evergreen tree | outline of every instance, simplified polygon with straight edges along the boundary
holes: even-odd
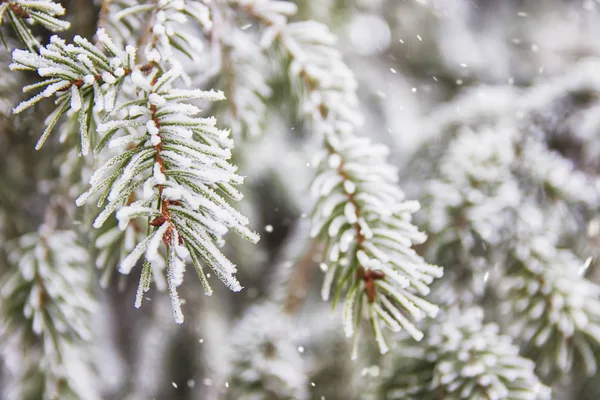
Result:
[[[599,79],[600,49],[595,47],[598,1],[570,2],[551,0],[535,8],[522,2],[351,0],[101,0],[87,3],[47,0],[0,0],[0,186],[0,398],[14,399],[208,398],[213,399],[368,399],[419,398],[510,399],[595,398],[600,335],[600,292],[597,256],[600,249]]]

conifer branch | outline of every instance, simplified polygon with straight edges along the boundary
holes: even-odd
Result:
[[[31,31],[27,24],[37,23],[49,30],[55,32],[65,30],[70,27],[70,23],[57,18],[65,14],[65,10],[60,4],[50,0],[0,0],[0,26],[4,18],[8,18],[16,34],[22,43],[26,46],[28,50],[34,52],[40,47],[40,44]]]
[[[91,295],[92,279],[91,271],[81,266],[89,265],[87,252],[78,242],[74,231],[51,231],[26,234],[10,244],[7,255],[12,268],[2,277],[0,288],[0,319],[2,323],[0,334],[3,344],[13,340],[17,341],[24,352],[22,356],[25,361],[21,373],[22,382],[17,385],[18,390],[14,398],[73,399],[98,399],[91,376],[91,369],[79,352],[85,349],[85,343],[92,340],[91,317],[97,306]]]
[[[429,294],[429,285],[433,279],[442,275],[442,268],[425,263],[410,247],[414,244],[422,243],[426,237],[411,224],[411,214],[418,210],[418,203],[406,201],[402,192],[397,186],[396,170],[386,163],[387,147],[373,144],[355,134],[361,119],[356,94],[357,84],[352,73],[342,60],[339,52],[333,48],[336,38],[325,26],[312,21],[286,24],[286,17],[296,12],[293,3],[273,1],[233,1],[229,3],[236,9],[242,9],[265,26],[261,42],[265,48],[275,41],[290,59],[289,76],[296,83],[301,101],[301,113],[311,122],[314,133],[323,139],[324,151],[318,163],[317,175],[311,191],[319,199],[313,216],[312,235],[320,237],[327,243],[324,262],[328,264],[322,294],[326,301],[330,296],[331,287],[335,287],[334,304],[345,295],[344,322],[346,335],[354,337],[357,344],[357,330],[364,307],[382,354],[389,350],[380,328],[384,326],[396,332],[406,328],[417,341],[423,337],[421,333],[406,317],[406,313],[418,321],[426,315],[435,316],[438,308],[418,296]]]
[[[48,46],[41,49],[39,55],[19,50],[15,51],[11,68],[15,70],[34,70],[47,80],[30,86],[27,90],[43,88],[42,92],[17,107],[14,111],[20,112],[45,97],[56,95],[58,106],[47,121],[47,127],[36,148],[41,146],[60,117],[69,110],[79,114],[81,153],[86,156],[91,143],[95,143],[94,154],[104,154],[107,148],[125,148],[92,174],[90,189],[76,200],[78,205],[86,204],[94,194],[100,193],[98,205],[104,207],[94,222],[94,227],[99,228],[115,213],[119,221],[119,229],[124,230],[133,219],[140,218],[147,221],[148,233],[120,263],[120,272],[128,274],[142,255],[146,255],[135,305],[139,308],[144,293],[149,287],[153,272],[166,266],[159,252],[160,242],[165,244],[167,282],[176,322],[184,322],[176,289],[181,284],[186,261],[191,260],[208,295],[212,292],[201,266],[201,260],[211,267],[225,284],[236,292],[242,287],[234,277],[237,268],[218,250],[224,243],[222,237],[230,228],[254,243],[259,237],[246,228],[247,220],[227,203],[222,195],[238,200],[243,196],[234,186],[242,183],[242,178],[235,173],[236,168],[227,162],[233,143],[227,132],[216,128],[216,119],[196,117],[202,110],[189,102],[223,100],[222,92],[181,89],[174,87],[175,80],[185,77],[171,48],[175,34],[170,24],[190,15],[206,26],[211,26],[207,8],[200,3],[170,2],[159,0],[151,10],[151,30],[144,48],[145,65],[136,60],[136,49],[130,45],[121,50],[102,28],[96,36],[104,48],[102,52],[86,40],[77,36],[73,46],[54,36]],[[102,112],[106,114],[96,130],[91,127],[92,118]],[[130,99],[124,102],[116,96],[121,92]],[[115,238],[103,236],[103,245]],[[123,13],[129,16],[140,11],[136,9]]]
[[[367,398],[380,400],[403,399],[411,400],[424,399],[531,399],[537,400],[550,399],[551,389],[542,384],[534,373],[534,362],[520,356],[518,347],[512,343],[511,338],[500,334],[499,325],[492,323],[483,323],[483,310],[479,308],[460,309],[452,309],[446,314],[438,318],[428,329],[424,341],[416,345],[406,340],[401,341],[397,349],[386,359],[382,374],[374,380],[370,394]]]
[[[524,345],[526,354],[536,361],[536,370],[545,378],[560,376],[571,372],[575,365],[581,366],[589,377],[597,371],[596,352],[600,347],[600,286],[584,276],[592,259],[583,262],[569,250],[559,249],[552,239],[552,235],[546,235],[527,229],[523,234],[511,255],[508,267],[508,273],[499,286],[502,301],[501,308],[509,317],[508,332],[521,340]]]

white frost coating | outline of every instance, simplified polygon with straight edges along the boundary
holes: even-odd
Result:
[[[349,294],[347,299],[344,305],[343,316],[343,320],[344,332],[346,337],[352,337],[355,332],[354,325],[355,327],[354,316],[354,302],[358,295],[358,290],[354,287]],[[361,299],[357,301],[362,301]]]
[[[175,286],[179,287],[183,282],[183,279],[186,265],[184,261],[177,257],[175,257],[173,263],[172,278]]]
[[[343,180],[342,177],[337,174],[329,174],[321,183],[321,185],[318,192],[320,196],[325,196],[331,193],[336,186],[340,184]]]
[[[345,216],[341,215],[335,218],[329,226],[328,231],[328,236],[333,237],[337,236],[342,226],[348,222]]]
[[[356,232],[351,229],[347,229],[342,235],[339,240],[339,246],[340,247],[335,249],[337,253],[342,252],[340,253],[345,253],[350,249],[350,245],[357,239],[356,236]]]
[[[173,260],[167,264],[167,279],[172,309],[176,323],[181,324],[184,322],[184,317],[181,308],[181,303],[178,294],[176,290],[176,283],[173,276]]]
[[[179,258],[183,260],[185,260],[189,258],[190,256],[190,254],[188,250],[185,246],[177,244],[175,247],[176,253]]]
[[[123,231],[127,226],[130,219],[139,216],[146,216],[155,214],[156,210],[152,208],[140,206],[135,204],[133,204],[122,208],[116,213],[116,217],[119,221],[119,230]]]
[[[75,85],[71,85],[71,101],[70,105],[71,109],[72,110],[76,112],[80,110],[82,106],[82,102],[81,97],[79,91]]]
[[[153,235],[146,238],[136,246],[133,250],[121,263],[119,267],[119,272],[123,274],[129,274],[139,259],[145,251],[148,246],[150,241],[154,236]]]
[[[342,158],[339,154],[335,153],[334,153],[330,155],[328,159],[328,164],[330,168],[335,169],[339,168],[341,166],[342,162]]]
[[[159,130],[157,126],[156,125],[155,121],[151,120],[150,120],[146,122],[146,127],[150,135],[157,135],[159,134]]]
[[[151,90],[152,87],[148,81],[138,69],[137,69],[132,72],[131,77],[132,81],[135,85],[141,89],[146,90]]]
[[[151,93],[148,98],[148,99],[151,105],[152,104],[157,106],[161,106],[165,104],[166,100],[158,94],[156,93]]]
[[[325,274],[324,281],[321,290],[321,296],[323,300],[324,301],[328,301],[329,299],[330,294],[334,276],[335,274],[335,269],[331,268],[328,268]]]
[[[353,203],[349,202],[347,202],[344,207],[344,214],[347,220],[350,224],[352,224],[356,223],[358,218],[357,216],[357,212],[356,208]]]
[[[172,225],[168,222],[164,222],[152,235],[152,238],[149,242],[146,251],[146,258],[150,263],[156,260],[158,256],[158,251],[159,247],[164,235],[167,230]]]
[[[103,72],[102,74],[102,78],[105,83],[110,84],[114,83],[116,80],[116,78],[109,72]]]
[[[151,134],[150,141],[151,145],[155,147],[159,145],[160,144],[162,140],[160,136],[155,134]]]
[[[103,28],[101,28],[97,30],[96,34],[99,42],[103,44],[110,51],[116,55],[119,51],[114,44],[114,43]]]
[[[158,184],[164,184],[166,181],[166,177],[161,170],[161,165],[156,162],[154,163],[153,171],[153,175],[154,181]]]
[[[173,98],[196,99],[202,99],[214,101],[223,100],[225,99],[224,92],[220,91],[211,90],[207,91],[196,89],[188,90],[190,89],[173,89],[169,91],[167,96],[163,96],[166,98]]]
[[[117,67],[113,72],[113,74],[117,77],[123,77],[125,74],[125,70],[121,67]]]
[[[373,236],[373,232],[370,228],[369,226],[364,219],[365,218],[359,217],[361,218],[358,218],[357,222],[361,229],[360,231],[363,236],[367,239],[371,239]]]
[[[44,97],[49,97],[56,93],[57,92],[66,88],[70,86],[70,82],[66,81],[60,81],[55,83],[54,83],[47,86],[42,93],[43,98]]]
[[[95,81],[95,77],[93,75],[89,74],[87,76],[86,74],[83,78],[84,83],[88,85],[92,85]]]
[[[440,323],[431,325],[424,335],[416,335],[424,340],[417,347],[405,339],[398,346],[399,351],[395,351],[387,360],[383,368],[389,372],[379,378],[377,384],[387,387],[385,396],[393,391],[396,397],[409,394],[415,398],[425,398],[433,396],[441,390],[454,398],[469,398],[488,397],[508,399],[525,397],[538,400],[548,400],[551,395],[550,389],[542,384],[534,372],[535,363],[519,355],[519,348],[511,342],[510,337],[499,334],[499,327],[494,324],[483,324],[483,311],[478,308],[461,309],[453,307],[442,317]],[[407,371],[424,362],[430,366],[425,370],[419,368],[417,374],[430,377],[423,380]],[[381,302],[393,315],[397,312],[392,309],[393,305],[386,299]],[[407,331],[415,329],[406,326]]]
[[[183,197],[183,193],[184,189],[178,185],[177,186],[173,186],[165,187],[163,190],[163,194],[165,198],[172,200],[181,200]]]
[[[345,180],[343,183],[343,185],[344,189],[347,194],[354,194],[356,190],[356,185],[350,180]]]
[[[358,250],[356,253],[357,258],[360,264],[366,268],[369,268],[371,265],[372,261],[366,254],[363,250]]]

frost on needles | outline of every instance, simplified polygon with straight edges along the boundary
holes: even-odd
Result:
[[[37,148],[42,146],[63,114],[76,115],[79,123],[79,141],[82,156],[92,153],[102,164],[91,175],[90,188],[76,200],[79,206],[94,201],[101,208],[93,225],[99,229],[115,214],[121,231],[133,225],[135,244],[126,247],[131,250],[120,262],[120,272],[127,274],[144,258],[135,305],[139,307],[153,277],[166,271],[166,282],[171,296],[176,322],[184,321],[177,292],[188,260],[194,266],[208,295],[212,292],[202,266],[207,264],[232,291],[242,289],[235,277],[236,267],[219,250],[229,229],[255,243],[259,237],[247,228],[248,220],[228,204],[226,199],[239,200],[243,196],[235,187],[243,181],[229,161],[233,144],[228,132],[218,128],[214,117],[203,117],[199,105],[224,99],[222,92],[187,88],[191,82],[176,54],[183,54],[194,60],[203,47],[174,27],[191,19],[212,38],[213,17],[218,19],[203,2],[162,1],[140,5],[126,2],[105,24],[107,31],[98,29],[96,44],[76,35],[72,45],[55,36],[38,52],[15,50],[11,69],[36,71],[43,80],[24,89],[39,92],[13,110],[20,113],[45,98],[53,97],[57,106],[48,118]],[[358,103],[356,79],[335,47],[336,37],[323,25],[313,21],[288,23],[287,18],[296,12],[295,4],[283,1],[233,0],[222,3],[238,16],[258,21],[262,28],[256,44],[280,57],[300,106],[299,113],[322,146],[312,191],[317,200],[312,219],[312,234],[326,244],[322,262],[325,273],[322,298],[344,303],[344,331],[358,343],[358,332],[364,318],[368,320],[382,354],[389,350],[382,330],[407,331],[418,341],[423,336],[415,322],[436,315],[438,308],[424,299],[433,280],[442,276],[442,268],[425,262],[411,247],[427,238],[411,221],[420,204],[406,200],[398,185],[397,170],[386,161],[388,149],[359,135],[362,118]],[[252,135],[261,125],[261,118],[251,122],[247,117],[247,109],[259,109],[236,98],[231,101],[233,125],[245,127]],[[247,90],[256,95],[246,99],[255,103],[270,93],[259,80]],[[143,30],[136,47],[127,44],[126,30],[138,27]],[[117,243],[115,231],[110,229],[96,240],[100,244]],[[231,62],[242,56],[236,51],[224,56]]]
[[[98,311],[98,305],[92,296],[93,270],[81,266],[89,265],[89,255],[86,248],[80,243],[74,231],[53,231],[42,229],[38,232],[28,233],[7,244],[8,262],[11,269],[0,285],[0,340],[4,343],[18,345],[2,351],[13,354],[19,361],[10,367],[17,370],[18,384],[8,388],[9,398],[36,399],[100,399],[96,395],[92,377],[92,366],[80,356],[90,349],[89,343],[93,337],[92,324],[92,315]]]
[[[376,379],[366,399],[379,400],[403,399],[407,400],[428,399],[513,399],[544,400],[552,398],[550,389],[541,383],[534,372],[534,362],[519,355],[519,349],[512,341],[510,336],[502,335],[497,324],[483,322],[483,308],[471,307],[466,309],[452,308],[428,327],[425,340],[419,344],[404,339],[386,361],[382,375]]]
[[[152,274],[166,267],[166,276],[176,322],[184,322],[176,288],[182,283],[186,262],[191,261],[208,295],[212,292],[202,266],[207,264],[232,291],[239,291],[242,287],[235,277],[236,267],[218,249],[224,244],[223,236],[231,229],[252,242],[258,241],[258,236],[247,228],[248,220],[227,203],[226,199],[241,200],[242,194],[234,187],[243,181],[229,161],[233,144],[228,131],[217,129],[215,117],[200,117],[201,109],[193,103],[200,101],[216,101],[224,99],[222,92],[179,88],[176,84],[183,74],[179,65],[159,65],[160,56],[147,49],[146,57],[153,56],[152,61],[141,65],[136,63],[136,49],[130,45],[121,50],[102,29],[96,35],[105,50],[101,50],[85,39],[76,36],[74,46],[55,36],[48,46],[40,49],[39,54],[18,50],[14,52],[11,68],[15,70],[35,70],[44,80],[25,89],[42,91],[15,108],[14,112],[20,112],[46,97],[55,97],[57,106],[46,122],[46,128],[37,146],[42,145],[61,116],[67,112],[79,115],[81,154],[86,155],[93,142],[95,155],[115,154],[95,171],[90,180],[90,189],[77,199],[78,206],[88,203],[94,195],[101,210],[94,222],[94,228],[99,228],[115,213],[121,229],[145,219],[147,234],[120,263],[120,272],[128,275],[141,257],[145,257],[135,304],[140,307],[144,292],[149,289]],[[102,120],[95,130],[91,127],[94,114],[102,113]],[[160,250],[162,243],[165,249],[163,257]]]
[[[65,14],[65,8],[61,5],[51,0],[0,0],[0,26],[5,18],[9,20],[17,36],[26,47],[31,51],[36,51],[40,46],[38,41],[29,29],[28,24],[36,23],[51,31],[55,32],[65,30],[70,27],[70,23],[59,18]],[[0,39],[2,39],[2,33],[0,30]]]
[[[261,40],[263,47],[275,46],[288,60],[288,75],[300,100],[299,114],[310,123],[310,128],[322,142],[323,150],[316,160],[317,172],[311,190],[317,201],[312,220],[312,235],[320,237],[326,245],[321,267],[326,271],[322,292],[323,300],[332,298],[335,305],[343,296],[344,307],[343,315],[345,335],[354,338],[355,358],[358,341],[358,331],[363,315],[367,316],[381,353],[389,351],[382,329],[386,328],[394,332],[407,331],[418,341],[424,335],[411,320],[420,321],[426,316],[436,316],[438,307],[421,298],[429,293],[429,284],[444,274],[441,267],[427,264],[412,248],[413,244],[423,243],[427,237],[411,223],[412,214],[420,208],[418,202],[406,200],[399,186],[396,169],[385,161],[389,151],[386,146],[371,143],[369,139],[357,135],[362,119],[357,97],[357,82],[352,72],[344,62],[340,52],[334,47],[336,38],[325,25],[312,21],[287,23],[286,16],[295,13],[295,5],[288,2],[271,2],[255,0],[230,1],[265,26]]]

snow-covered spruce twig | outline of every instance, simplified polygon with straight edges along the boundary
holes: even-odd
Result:
[[[94,388],[90,366],[81,356],[84,344],[92,339],[91,316],[97,307],[92,295],[93,270],[85,267],[90,264],[87,251],[78,241],[74,231],[54,231],[52,232],[26,234],[7,246],[8,259],[12,269],[3,276],[0,286],[0,337],[3,343],[10,343],[14,340],[24,352],[19,358],[24,361],[17,376],[22,380],[14,385],[18,392],[11,398],[62,399],[94,399],[99,398]],[[13,351],[7,348],[3,351]]]
[[[245,228],[248,220],[231,207],[218,192],[237,200],[241,199],[241,193],[233,187],[243,181],[235,172],[236,168],[228,163],[232,143],[227,131],[216,129],[216,119],[197,117],[201,110],[188,102],[195,99],[218,100],[224,98],[221,92],[177,89],[172,86],[181,73],[173,68],[162,75],[154,68],[147,77],[137,70],[131,75],[139,98],[119,106],[97,129],[103,136],[96,150],[100,151],[106,146],[131,148],[110,159],[94,173],[91,179],[91,188],[76,201],[83,205],[95,192],[101,192],[99,204],[105,206],[93,224],[98,229],[116,210],[120,229],[125,229],[132,218],[146,218],[152,227],[148,235],[120,264],[120,272],[128,274],[142,255],[146,255],[135,305],[140,306],[143,294],[149,287],[152,270],[151,262],[159,261],[158,252],[161,241],[166,245],[167,280],[176,322],[183,321],[176,289],[181,283],[186,260],[190,258],[208,295],[212,292],[199,260],[208,264],[231,290],[237,291],[242,288],[234,276],[236,268],[218,249],[224,243],[222,237],[230,228],[255,243],[259,236]],[[141,199],[123,206],[138,189],[142,189]],[[136,128],[135,133],[124,131],[125,127]],[[120,120],[116,115],[125,115]]]
[[[265,128],[268,112],[268,100],[273,95],[273,91],[268,81],[268,77],[272,76],[273,68],[268,56],[263,52],[259,42],[256,38],[259,33],[248,30],[247,26],[240,28],[230,21],[227,15],[223,15],[212,31],[212,37],[219,40],[221,74],[224,84],[224,89],[227,99],[226,117],[234,136],[242,135],[253,137],[261,135]]]
[[[367,139],[355,135],[361,120],[356,92],[357,84],[352,72],[344,63],[339,52],[333,46],[336,39],[326,26],[312,21],[286,24],[286,16],[295,13],[295,6],[289,2],[251,0],[239,1],[231,0],[230,4],[236,9],[242,9],[265,26],[261,41],[265,48],[275,43],[290,60],[289,72],[290,80],[295,83],[301,102],[301,112],[311,123],[312,130],[323,140],[324,150],[318,162],[317,175],[311,189],[318,199],[314,213],[312,235],[321,237],[327,244],[323,263],[326,271],[322,294],[326,301],[334,288],[334,305],[343,295],[345,304],[343,315],[346,334],[358,340],[357,328],[365,308],[381,353],[387,352],[388,348],[382,332],[384,326],[395,332],[405,329],[418,341],[423,335],[406,315],[418,321],[427,315],[434,317],[438,308],[420,297],[429,293],[429,284],[443,273],[442,267],[427,264],[410,246],[424,242],[426,237],[411,222],[411,214],[418,210],[419,204],[413,201],[405,201],[404,194],[397,185],[397,171],[385,161],[388,151],[385,146],[373,144]]]
[[[509,259],[508,274],[500,283],[499,288],[502,300],[501,311],[510,316],[508,326],[509,333],[522,339],[525,349],[525,354],[532,357],[536,362],[538,372],[545,377],[555,376],[570,373],[575,365],[582,366],[586,374],[591,376],[598,370],[595,354],[600,344],[600,286],[585,277],[591,258],[584,262],[569,250],[559,248],[553,239],[553,234],[547,235],[529,230],[519,240]]]
[[[56,108],[45,120],[46,127],[35,148],[40,149],[63,114],[69,111],[79,114],[81,153],[87,156],[94,133],[90,128],[94,112],[111,111],[115,106],[117,94],[121,89],[124,80],[136,67],[134,46],[127,46],[124,50],[118,49],[102,28],[97,33],[100,42],[108,55],[97,48],[89,41],[79,36],[74,37],[75,45],[69,44],[57,36],[52,36],[48,45],[39,49],[39,55],[29,51],[17,50],[13,51],[13,61],[10,66],[11,70],[36,71],[44,80],[24,87],[23,92],[44,89],[28,100],[21,103],[14,109],[14,113],[20,113],[45,98],[56,96]]]
[[[56,95],[58,105],[47,121],[47,127],[38,144],[39,149],[61,116],[68,111],[79,113],[81,148],[84,156],[93,143],[96,154],[108,147],[124,149],[109,160],[91,176],[91,188],[77,200],[78,206],[86,203],[94,193],[101,192],[97,205],[104,206],[93,225],[98,229],[116,211],[120,229],[125,229],[131,219],[145,218],[151,227],[146,236],[121,263],[120,272],[129,273],[144,252],[146,256],[135,305],[140,306],[144,291],[148,290],[152,273],[151,261],[160,262],[158,255],[161,241],[166,245],[167,279],[176,321],[181,323],[183,319],[176,290],[182,279],[186,259],[190,257],[209,295],[211,291],[199,260],[209,265],[232,290],[240,290],[241,286],[233,276],[237,269],[217,248],[224,243],[222,237],[230,228],[254,242],[259,238],[244,226],[249,222],[225,201],[219,192],[237,201],[243,196],[233,187],[243,181],[235,172],[235,168],[227,162],[233,144],[226,131],[216,129],[216,119],[196,117],[202,110],[187,102],[197,100],[222,100],[221,92],[177,89],[172,83],[183,75],[176,62],[171,69],[159,64],[167,54],[164,46],[160,47],[162,31],[150,36],[150,46],[146,46],[146,58],[151,60],[143,65],[136,64],[136,49],[131,45],[121,51],[101,28],[96,35],[108,56],[83,38],[75,37],[76,45],[69,45],[55,35],[47,47],[40,49],[40,55],[16,50],[11,68],[18,70],[35,70],[47,80],[28,86],[26,90],[43,88],[42,92],[17,107],[14,112],[20,112],[45,97]],[[103,121],[96,130],[91,128],[93,116],[103,111],[107,112]],[[117,92],[132,96],[133,100],[118,104]]]
[[[197,25],[208,31],[212,28],[212,21],[208,7],[200,1],[188,0],[159,0],[141,3],[131,0],[123,0],[115,3],[111,10],[111,17],[108,21],[109,30],[119,42],[129,43],[132,37],[139,37],[136,45],[147,62],[163,62],[175,67],[181,65],[178,55],[182,54],[192,60],[197,60],[198,56],[203,53],[204,44],[193,31],[188,31],[188,27],[181,29],[191,20],[197,23]]]
[[[503,254],[492,254],[493,250],[504,244],[509,234],[514,211],[523,200],[518,181],[513,172],[517,157],[514,148],[516,131],[508,127],[488,127],[475,131],[468,128],[459,129],[454,140],[447,144],[444,155],[437,161],[439,165],[435,175],[425,179],[423,201],[424,209],[423,224],[432,236],[425,246],[425,254],[429,258],[447,267],[446,282],[435,295],[438,302],[448,304],[469,303],[481,298],[486,292],[486,283],[495,265],[503,265],[496,258],[503,258]]]
[[[50,0],[0,0],[0,26],[5,18],[9,20],[19,40],[31,51],[36,51],[40,46],[40,44],[33,34],[28,26],[28,23],[35,22],[54,32],[64,30],[70,28],[70,23],[57,18],[65,14],[65,10],[60,4]],[[0,30],[0,39],[2,38],[2,34]]]
[[[105,26],[119,45],[124,46],[131,42],[131,38],[137,38],[137,45],[142,51],[138,51],[137,64],[145,74],[155,67],[162,71],[169,69],[168,65],[176,68],[180,68],[180,54],[193,58],[201,54],[204,44],[191,33],[185,33],[188,27],[181,29],[183,24],[187,24],[190,20],[208,31],[212,24],[208,9],[204,4],[196,1],[154,1],[141,4],[135,1],[122,0],[102,2],[103,12],[99,26]],[[132,251],[136,243],[144,239],[146,228],[137,222],[129,224],[124,231],[120,231],[115,220],[109,220],[98,233],[95,243],[98,250],[97,267],[103,270],[100,284],[104,287],[109,283],[115,266]],[[159,290],[164,290],[167,285],[162,272],[164,265],[155,262],[152,278]],[[118,152],[118,148],[113,148],[103,152],[101,158],[105,160]],[[126,127],[126,135],[136,135],[135,127]],[[136,97],[133,93],[123,93],[119,94],[129,100]],[[127,276],[119,276],[119,285],[124,284]],[[132,202],[137,199],[134,192],[127,202]],[[189,24],[190,29],[194,29],[194,24]],[[128,90],[128,84],[123,89]],[[99,40],[103,37],[98,35]]]
[[[510,337],[499,334],[499,326],[493,323],[483,324],[483,310],[479,308],[471,308],[462,310],[453,308],[430,325],[422,342],[417,344],[405,340],[400,342],[397,348],[385,362],[381,376],[375,379],[368,398],[375,400],[403,399],[407,400],[428,399],[520,399],[541,400],[550,398],[550,389],[542,384],[534,373],[534,362],[519,355],[519,347],[513,344]]]
[[[227,356],[229,361],[228,381],[230,386],[228,398],[243,400],[277,398],[275,399],[304,400],[309,398],[307,370],[307,364],[298,350],[297,336],[298,330],[292,318],[282,310],[280,305],[270,302],[264,302],[253,306],[247,310],[243,318],[236,324]]]

